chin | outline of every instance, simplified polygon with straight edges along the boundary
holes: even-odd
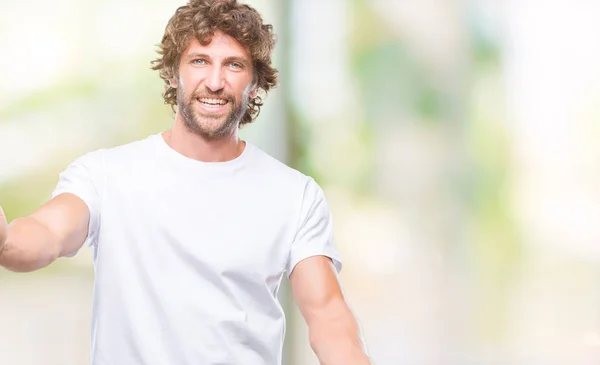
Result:
[[[197,121],[194,131],[201,136],[213,139],[217,138],[222,137],[229,134],[232,130],[232,126],[228,126],[226,120],[222,120],[218,121]]]
[[[204,130],[208,132],[216,132],[220,130],[222,130],[226,128],[226,121],[224,120],[220,120],[218,121],[202,121],[198,123],[198,127],[202,130]]]

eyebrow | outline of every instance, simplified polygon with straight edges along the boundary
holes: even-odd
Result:
[[[229,56],[231,57],[226,57],[224,60],[225,63],[236,62],[241,63],[247,66],[250,63],[248,59],[244,57],[238,56]],[[201,58],[212,59],[209,55],[201,53],[199,53],[193,52],[195,53],[191,53],[186,56],[186,60],[190,61],[194,59]]]

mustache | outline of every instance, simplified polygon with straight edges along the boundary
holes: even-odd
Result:
[[[234,101],[235,99],[234,95],[227,93],[222,90],[215,92],[208,90],[203,90],[205,91],[198,92],[194,92],[192,96],[192,97],[196,99],[201,98],[217,98],[224,99],[228,101]]]

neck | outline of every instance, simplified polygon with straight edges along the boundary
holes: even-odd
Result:
[[[177,113],[174,125],[172,129],[162,133],[162,136],[165,141],[172,149],[189,158],[204,162],[224,162],[232,160],[240,156],[245,147],[245,142],[239,139],[237,128],[233,130],[231,134],[215,139],[210,139],[197,134],[191,131],[186,127],[179,114]]]

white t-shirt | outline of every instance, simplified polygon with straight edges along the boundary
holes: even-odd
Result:
[[[249,142],[238,159],[220,163],[205,163],[188,158],[171,149],[159,133],[145,139],[114,148],[95,151],[80,157],[62,173],[53,196],[69,192],[81,198],[90,208],[88,244],[93,248],[95,275],[92,326],[91,365],[281,365],[285,318],[276,294],[284,273],[289,274],[298,262],[310,256],[323,255],[331,258],[337,270],[341,270],[340,258],[333,241],[331,214],[322,191],[313,179],[281,163]]]

